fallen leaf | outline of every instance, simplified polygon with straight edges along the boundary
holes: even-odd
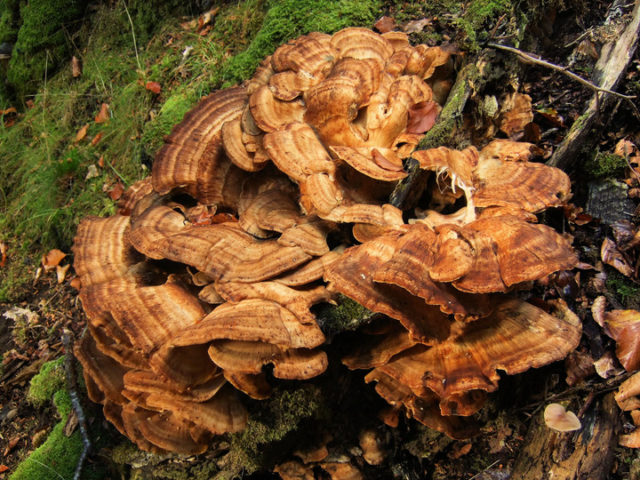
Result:
[[[101,155],[98,161],[98,165],[100,168],[104,168],[105,164],[104,157],[102,156]]]
[[[388,16],[383,16],[374,24],[374,28],[381,33],[386,33],[391,31],[395,29],[396,25],[395,20]]]
[[[211,25],[207,25],[207,26],[203,28],[203,29],[199,31],[199,35],[201,36],[205,36],[211,31],[212,27]]]
[[[551,403],[545,408],[544,415],[544,420],[547,427],[560,432],[566,432],[578,430],[581,428],[581,422],[573,412],[566,411],[565,407],[557,403]]]
[[[614,150],[614,154],[619,156],[625,158],[634,154],[637,150],[636,146],[630,141],[625,139],[621,139],[616,145]]]
[[[87,176],[86,174],[85,180],[86,180],[100,176],[97,168],[96,165],[93,164],[88,167]]]
[[[2,242],[0,242],[0,253],[1,257],[0,262],[0,268],[4,267],[6,266],[7,256],[7,247],[6,243]]]
[[[9,467],[3,464],[1,465],[0,466],[0,473],[1,473],[5,472],[9,470]]]
[[[76,429],[78,425],[78,418],[76,412],[72,409],[67,419],[67,421],[63,429],[63,432],[66,437],[70,437]]]
[[[25,103],[27,107],[27,108],[32,109],[35,105],[34,101],[30,99],[28,100],[26,100]]]
[[[422,134],[431,129],[435,123],[440,110],[439,106],[436,102],[430,101],[424,101],[413,105],[409,110],[409,115],[406,133]]]
[[[17,445],[21,438],[20,436],[16,436],[12,438],[11,438],[8,443],[3,453],[3,456],[7,456]]]
[[[41,276],[42,272],[42,267],[38,267],[35,273],[33,283],[34,284],[38,281]]]
[[[70,264],[67,264],[63,266],[58,265],[56,268],[57,280],[57,284],[61,284],[65,281],[66,274],[70,267]]]
[[[66,257],[65,253],[58,249],[51,249],[47,254],[43,256],[42,261],[42,265],[45,271],[47,272],[53,269],[58,266],[61,260]]]
[[[617,367],[615,360],[611,352],[606,352],[601,358],[594,362],[594,365],[596,372],[600,377],[605,379],[624,373],[624,370]]]
[[[69,281],[70,286],[79,291],[81,287],[81,282],[80,277],[75,276],[70,282]]]
[[[81,141],[82,140],[86,137],[89,126],[89,124],[86,124],[78,131],[76,135],[75,140],[76,143]]]
[[[104,133],[100,132],[99,133],[95,135],[93,139],[91,141],[91,145],[94,146],[100,141]]]
[[[508,135],[507,136],[513,139],[520,133],[524,131],[526,125],[533,121],[532,101],[530,95],[514,93],[503,98],[501,104],[500,124],[499,129]]]
[[[71,60],[72,74],[72,78],[77,78],[81,76],[82,74],[82,68],[81,61],[75,56],[73,56]]]
[[[469,453],[472,447],[472,443],[466,443],[458,447],[454,447],[452,453],[451,451],[450,457],[453,459],[457,459]]]
[[[145,85],[145,89],[155,94],[160,94],[161,92],[161,86],[158,82],[148,81],[147,81]]]
[[[424,19],[410,21],[404,26],[403,31],[406,33],[418,33],[423,31],[426,26],[431,25],[432,21],[430,18],[422,18]]]
[[[605,333],[616,341],[616,355],[622,366],[629,372],[636,370],[640,367],[640,312],[633,310],[613,310],[604,314]]]
[[[590,376],[594,373],[594,358],[588,353],[576,350],[569,354],[565,360],[566,378],[567,385],[574,386]]]
[[[121,182],[117,182],[108,192],[109,197],[114,201],[118,200],[122,195],[124,191],[124,186]]]
[[[593,300],[591,310],[594,321],[601,327],[604,328],[605,321],[604,319],[606,304],[606,297],[602,295]]]
[[[611,266],[627,277],[631,277],[633,275],[634,271],[622,254],[616,247],[615,243],[610,238],[605,238],[601,247],[601,255],[602,261]]]
[[[13,113],[17,113],[17,111],[15,107],[10,107],[4,110],[0,110],[0,115],[7,115]]]
[[[94,119],[95,123],[104,123],[108,121],[110,119],[109,106],[107,103],[102,103],[101,108],[99,112]]]

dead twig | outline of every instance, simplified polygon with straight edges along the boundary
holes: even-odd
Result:
[[[72,352],[73,348],[72,334],[69,330],[65,328],[62,335],[62,340],[65,350],[65,371],[67,384],[72,406],[76,414],[78,421],[78,425],[82,439],[83,445],[83,449],[78,460],[73,480],[80,480],[84,463],[91,449],[91,443],[88,434],[86,424],[86,419],[77,390],[77,384],[76,371],[74,367],[73,356]]]
[[[533,54],[522,51],[513,47],[511,47],[494,43],[488,43],[487,46],[493,48],[516,54],[519,58],[525,62],[543,66],[562,73],[570,78],[587,87],[597,92],[601,92],[613,95],[631,102],[631,105],[635,106],[632,100],[636,98],[636,96],[625,95],[612,90],[600,87],[572,72],[566,67],[554,64],[539,57]]]

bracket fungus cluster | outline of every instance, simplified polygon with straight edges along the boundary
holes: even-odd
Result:
[[[579,343],[580,325],[576,317],[559,302],[555,316],[509,293],[532,281],[577,264],[570,242],[549,227],[535,223],[537,213],[563,204],[569,196],[570,181],[562,171],[530,161],[532,145],[497,139],[483,148],[414,150],[444,104],[453,74],[451,52],[439,47],[411,46],[405,34],[394,32],[380,35],[363,28],[349,28],[332,35],[313,33],[284,44],[262,63],[252,79],[241,86],[217,91],[202,100],[173,130],[156,157],[151,177],[130,187],[122,199],[119,213],[109,218],[86,218],[80,225],[74,244],[75,268],[81,280],[80,298],[88,319],[88,331],[76,349],[92,400],[103,404],[106,418],[145,451],[204,452],[212,435],[242,430],[248,418],[241,397],[268,398],[274,379],[305,380],[322,374],[327,367],[326,338],[311,307],[335,301],[338,291],[386,318],[365,328],[358,346],[343,361],[349,368],[370,369],[365,379],[396,409],[452,436],[467,436],[470,427],[459,419],[475,413],[498,383],[498,369],[512,375],[562,358]],[[436,181],[440,205],[404,212],[387,201],[391,192],[406,175],[405,165],[411,155]]]

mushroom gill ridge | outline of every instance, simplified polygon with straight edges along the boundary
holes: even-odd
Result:
[[[328,335],[314,305],[335,303],[339,293],[382,316],[382,327],[356,331],[362,341],[341,360],[348,368],[370,370],[365,378],[388,403],[424,424],[460,439],[474,430],[464,419],[482,407],[486,395],[498,387],[498,370],[514,374],[564,358],[579,342],[581,322],[559,301],[551,314],[516,297],[512,291],[554,272],[573,268],[578,261],[569,241],[549,227],[535,223],[535,213],[563,205],[570,196],[568,177],[559,170],[529,161],[532,145],[498,139],[482,148],[413,150],[436,120],[446,96],[441,84],[435,96],[431,85],[453,74],[451,52],[439,47],[411,46],[405,34],[381,35],[363,28],[347,28],[331,36],[314,32],[279,47],[246,84],[210,93],[175,127],[156,157],[151,177],[130,187],[119,214],[106,218],[88,217],[81,222],[74,243],[75,264],[88,329],[74,351],[83,368],[90,399],[103,405],[105,417],[143,450],[192,454],[206,451],[212,436],[243,430],[248,415],[241,398],[266,399],[280,382],[307,381],[324,373],[329,365]],[[403,211],[388,202],[389,195],[408,174],[404,166],[411,155],[437,184],[425,210]]]

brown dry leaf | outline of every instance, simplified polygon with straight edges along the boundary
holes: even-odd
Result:
[[[57,267],[62,259],[65,258],[67,254],[58,249],[51,249],[47,254],[43,256],[42,261],[42,265],[44,268],[45,272],[50,271]]]
[[[525,126],[533,121],[533,115],[531,97],[525,94],[515,93],[502,101],[502,110],[500,120],[500,130],[504,132],[511,138],[512,138],[525,129]]]
[[[108,121],[110,119],[109,106],[107,103],[102,103],[101,108],[99,112],[94,119],[95,123],[104,123]]]
[[[91,141],[91,145],[94,146],[100,141],[104,133],[100,132],[98,134],[94,136],[94,137]]]
[[[114,201],[118,200],[122,195],[125,189],[123,184],[121,182],[117,182],[108,192],[109,197]]]
[[[604,328],[605,322],[604,318],[606,305],[606,297],[602,295],[593,300],[591,310],[594,321],[601,327]]]
[[[440,110],[439,106],[436,102],[430,101],[426,101],[413,105],[409,110],[409,116],[406,133],[415,134],[423,134],[432,128],[435,123]]]
[[[102,156],[101,155],[98,161],[98,165],[100,168],[104,168],[105,164],[104,157]]]
[[[9,467],[3,464],[1,465],[0,466],[0,473],[3,473],[9,470]]]
[[[73,56],[71,60],[72,74],[72,78],[77,78],[81,76],[82,74],[82,68],[81,61],[75,56]]]
[[[633,275],[634,271],[622,254],[617,248],[615,243],[610,238],[605,238],[601,247],[601,257],[603,262],[613,267],[625,276],[630,277]]]
[[[431,25],[432,21],[430,18],[424,18],[419,20],[410,21],[404,26],[403,31],[406,33],[418,33],[423,31],[426,26]]]
[[[625,139],[621,139],[616,145],[614,150],[614,154],[625,158],[632,155],[637,152],[637,147],[630,141]]]
[[[78,131],[76,135],[75,140],[76,143],[81,141],[82,140],[86,137],[89,126],[89,124],[86,124]]]
[[[449,456],[453,459],[457,459],[469,453],[472,447],[472,443],[466,443],[460,446],[455,446],[453,450]]]
[[[374,28],[381,33],[386,33],[394,30],[396,26],[395,21],[393,18],[387,16],[383,16],[374,24]]]
[[[161,92],[161,85],[157,82],[151,81],[147,81],[145,85],[145,89],[155,94],[160,94]]]
[[[35,105],[34,101],[30,99],[28,100],[26,100],[25,103],[28,109],[32,109]]]
[[[58,265],[57,267],[56,265],[57,283],[59,284],[63,283],[65,279],[67,272],[72,264],[67,264],[63,266]]]
[[[76,412],[72,409],[67,419],[67,421],[64,427],[63,432],[66,437],[70,437],[76,429],[78,425],[78,418]]]
[[[3,456],[7,456],[17,445],[21,438],[20,436],[16,436],[12,438],[11,438],[8,443],[3,453]]]
[[[7,115],[13,113],[17,113],[17,111],[15,107],[10,107],[4,110],[0,110],[0,115]]]
[[[594,359],[589,353],[576,350],[568,355],[565,361],[566,375],[567,373],[566,381],[568,385],[573,386],[577,384],[594,373]]]
[[[7,256],[7,246],[5,242],[0,242],[0,256],[1,254],[0,263],[0,268],[4,267],[6,266]]]
[[[82,284],[80,279],[81,278],[76,276],[69,282],[70,286],[79,291],[80,289]]]

